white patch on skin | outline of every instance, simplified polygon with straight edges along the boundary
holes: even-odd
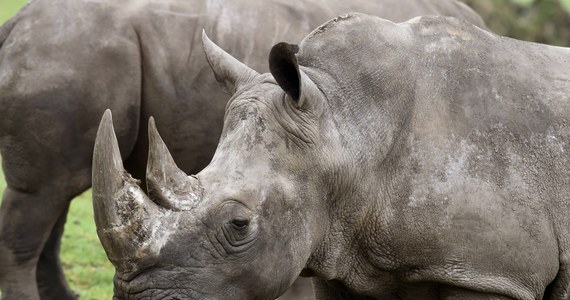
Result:
[[[557,134],[550,132],[546,137],[547,144],[556,154],[560,155],[565,153],[565,149],[567,145],[567,144],[564,139],[559,139],[557,135]]]
[[[180,214],[166,209],[160,209],[161,215],[152,216],[152,220],[151,227],[144,229],[149,230],[147,239],[144,240],[137,251],[137,256],[154,255],[160,254],[161,250],[168,241],[172,234],[177,231],[179,222]],[[137,187],[130,186],[128,192],[133,196],[133,200],[137,205],[138,208],[144,208],[144,201],[150,201],[144,193]],[[174,214],[174,220],[170,217]],[[154,204],[148,203],[152,205]]]
[[[454,185],[457,183],[454,180],[458,178],[462,178],[466,176],[467,162],[468,154],[475,148],[464,140],[461,140],[459,148],[459,156],[448,155],[447,159],[449,162],[445,171],[446,177],[448,178],[446,186],[436,185],[436,192],[443,192],[449,189],[449,187]]]
[[[498,92],[495,86],[494,88],[493,86],[492,91],[493,93],[495,98],[498,102],[502,102],[503,98]]]
[[[146,196],[140,189],[140,188],[133,186],[129,186],[127,192],[130,195],[134,197],[132,197],[133,201],[137,204],[137,207],[143,207]]]
[[[448,27],[447,30],[448,33],[455,37],[460,39],[464,41],[468,41],[472,40],[472,36],[468,33],[458,28],[450,27]]]
[[[119,216],[118,224],[113,224],[113,228],[105,231],[112,231],[112,234],[118,235],[120,239],[131,239],[137,250],[136,257],[145,257],[151,255],[159,255],[162,249],[170,239],[170,236],[178,230],[179,222],[181,215],[180,213],[162,208],[156,206],[157,210],[149,211],[144,207],[155,205],[137,185],[129,185],[126,190],[122,189],[120,193],[114,197],[120,201],[130,201],[137,206],[129,211],[118,211]],[[133,238],[131,234],[138,234],[132,226],[141,226],[141,222],[143,223],[141,229],[144,230],[146,235],[144,240]],[[143,217],[142,214],[147,214],[154,213],[150,218]],[[118,205],[118,207],[124,209],[125,205]],[[132,220],[136,218],[137,222],[133,224]]]
[[[140,209],[144,207],[145,198],[147,197],[138,186],[129,184],[126,189],[120,189],[117,194],[113,195],[113,199],[117,199],[117,203],[116,207],[118,216],[116,223],[112,224],[112,229],[108,231],[114,231],[118,233],[126,232],[126,231],[130,232],[132,230],[129,230],[132,226],[131,218],[135,217],[137,213]],[[136,206],[135,210],[127,210],[124,203],[120,202],[133,202]]]
[[[160,215],[152,216],[151,228],[144,228],[150,231],[148,234],[148,238],[143,241],[138,251],[137,256],[141,255],[159,255],[162,249],[170,239],[170,236],[177,231],[180,217],[180,213],[161,208],[159,209]],[[134,196],[133,199],[137,206],[141,208],[144,207],[144,201],[150,201],[144,193],[139,189],[131,186],[128,191]],[[196,195],[192,195],[197,199]],[[150,205],[154,205],[151,202]],[[170,216],[174,215],[173,218]]]
[[[456,49],[459,45],[456,39],[452,38],[453,37],[446,36],[436,41],[432,42],[426,44],[424,48],[425,52],[430,53],[447,53],[452,51],[450,50]]]
[[[469,153],[474,150],[474,147],[464,140],[460,140],[458,150],[448,155],[436,156],[440,158],[431,158],[421,157],[422,163],[427,162],[430,164],[426,167],[433,171],[439,166],[445,166],[444,174],[447,179],[445,182],[435,178],[436,174],[429,178],[422,176],[419,179],[415,178],[413,183],[414,189],[412,194],[409,198],[408,206],[413,207],[418,207],[426,203],[427,199],[426,196],[432,194],[431,189],[438,194],[444,194],[450,191],[455,186],[460,183],[468,176],[466,173]],[[455,147],[443,147],[452,149]]]
[[[180,213],[176,213],[168,210],[159,218],[156,218],[150,230],[149,238],[142,243],[139,253],[144,253],[144,255],[159,255],[162,249],[170,239],[170,236],[177,231],[180,217]],[[173,220],[171,217],[172,214],[175,214]]]

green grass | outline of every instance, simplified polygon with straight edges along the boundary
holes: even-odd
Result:
[[[73,200],[69,212],[62,241],[62,249],[61,257],[66,276],[72,288],[81,294],[81,299],[112,299],[112,281],[114,270],[107,258],[97,237],[93,216],[91,189]]]
[[[0,0],[0,23],[3,23],[16,13],[27,1],[17,0]]]
[[[68,216],[62,241],[61,258],[64,268],[65,273],[71,288],[81,295],[80,299],[87,300],[111,299],[113,286],[112,281],[114,270],[107,258],[97,237],[93,216],[91,200],[91,192],[90,190],[75,198],[72,202]],[[2,24],[17,12],[26,2],[22,0],[0,0],[0,24]],[[3,193],[5,186],[5,181],[2,172],[0,172],[0,193]]]

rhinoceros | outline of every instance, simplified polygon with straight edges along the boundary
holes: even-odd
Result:
[[[204,35],[206,56],[220,82],[233,94],[226,108],[222,135],[211,163],[196,175],[189,176],[177,167],[151,118],[147,181],[150,190],[146,194],[123,168],[109,110],[103,115],[95,145],[93,183],[95,218],[100,239],[117,271],[115,291],[116,299],[272,299],[284,291],[300,274],[313,277],[316,299],[569,299],[570,282],[570,49],[538,44],[497,36],[456,18],[422,17],[399,23],[364,14],[348,14],[332,19],[304,38],[299,45],[277,43],[268,56],[270,73],[260,74],[222,50]]]
[[[362,11],[376,14],[398,21],[422,14],[446,14],[465,18],[480,26],[484,26],[479,16],[461,3],[446,0],[314,1],[286,0],[265,1],[243,0],[165,0],[161,1],[141,0],[114,1],[110,0],[36,0],[30,3],[0,29],[0,98],[2,117],[0,121],[0,148],[7,185],[0,212],[0,285],[4,299],[73,299],[74,295],[66,285],[59,261],[59,246],[70,200],[91,186],[91,160],[97,125],[104,110],[111,107],[115,115],[117,135],[127,170],[137,178],[144,179],[147,151],[147,117],[153,115],[179,167],[186,172],[195,173],[208,164],[215,150],[222,128],[223,115],[228,96],[219,89],[204,56],[199,31],[205,27],[214,38],[232,54],[258,71],[266,71],[266,55],[272,45],[279,40],[296,41],[323,22],[337,14],[349,11]]]

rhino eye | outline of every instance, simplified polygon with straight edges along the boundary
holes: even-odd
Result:
[[[249,220],[243,219],[235,219],[231,221],[231,223],[232,227],[238,230],[243,230],[247,228],[249,224]]]

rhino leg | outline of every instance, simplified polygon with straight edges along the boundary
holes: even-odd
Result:
[[[72,299],[77,298],[77,294],[69,288],[65,279],[59,255],[61,246],[61,238],[63,234],[65,222],[67,218],[68,206],[60,215],[56,222],[47,241],[44,246],[39,259],[36,272],[36,277],[40,295],[42,299]]]
[[[51,249],[53,244],[59,245],[59,237],[49,240],[53,229],[61,226],[58,221],[58,217],[66,213],[70,200],[60,197],[53,197],[59,193],[54,193],[49,190],[39,191],[32,193],[25,193],[9,187],[5,191],[0,212],[0,249],[1,257],[0,286],[3,291],[3,299],[9,300],[14,299],[75,299],[74,295],[67,286],[58,260],[49,262],[43,252],[53,252],[60,249]],[[42,289],[38,291],[38,282],[43,282]],[[49,201],[51,205],[41,205],[44,201]],[[49,282],[50,286],[45,285]]]
[[[0,150],[2,154],[2,165],[7,185],[0,208],[0,250],[4,255],[0,255],[0,265],[5,265],[0,270],[0,287],[3,291],[3,299],[72,299],[76,298],[67,285],[58,259],[60,240],[67,212],[71,199],[88,188],[90,184],[90,151],[81,151],[83,146],[72,146],[75,138],[70,138],[70,133],[45,139],[46,129],[53,128],[63,128],[51,114],[35,116],[36,122],[13,123],[21,130],[12,131],[10,126],[2,127],[11,134],[0,137]],[[71,147],[77,153],[73,158],[67,153]],[[44,124],[51,124],[45,129]]]

